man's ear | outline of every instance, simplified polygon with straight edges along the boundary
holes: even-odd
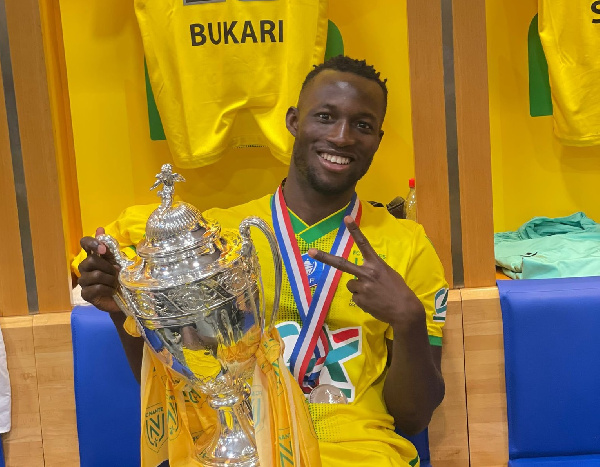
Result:
[[[380,130],[379,135],[379,141],[381,142],[382,139],[384,135],[384,131],[382,130]]]
[[[295,137],[297,136],[298,122],[298,111],[297,107],[291,107],[287,110],[286,117],[286,126],[289,132]]]

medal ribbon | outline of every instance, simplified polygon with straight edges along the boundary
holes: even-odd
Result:
[[[323,327],[324,322],[343,271],[341,271],[324,264],[324,268],[315,290],[314,296],[311,295],[308,278],[293,230],[281,187],[280,185],[272,199],[272,214],[273,224],[292,291],[302,322],[302,329],[292,352],[290,363],[290,370],[304,392],[308,392],[318,384],[318,378],[329,350],[328,342]],[[354,243],[353,239],[342,218],[342,220],[330,254],[347,259]],[[355,193],[343,216],[352,216],[359,225],[362,211],[361,204]],[[309,364],[314,354],[316,362],[309,372]]]

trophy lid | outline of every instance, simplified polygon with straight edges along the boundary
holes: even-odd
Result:
[[[210,225],[197,208],[187,203],[173,201],[174,186],[175,182],[185,181],[184,177],[177,173],[173,173],[171,164],[163,164],[160,173],[156,175],[157,180],[151,188],[151,190],[163,185],[162,189],[156,193],[161,197],[162,203],[150,216],[146,225],[146,234],[144,240],[137,246],[137,252],[141,257],[146,259],[167,257],[176,253],[186,250],[199,247],[204,244],[208,250],[214,250],[212,246],[220,230],[216,224]]]
[[[121,271],[120,280],[122,285],[134,289],[157,290],[177,286],[213,276],[227,268],[231,262],[236,260],[241,253],[241,240],[229,234],[221,234],[220,225],[216,222],[206,220],[198,209],[186,202],[173,202],[174,184],[185,180],[183,176],[173,172],[171,164],[163,164],[160,173],[156,175],[157,180],[151,188],[163,187],[157,193],[162,200],[160,205],[150,216],[146,225],[145,237],[137,246],[136,250],[138,257],[135,262]]]

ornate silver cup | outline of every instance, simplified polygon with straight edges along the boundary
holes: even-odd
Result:
[[[255,357],[265,325],[265,305],[259,263],[250,235],[250,226],[258,227],[266,235],[273,256],[276,286],[271,322],[276,320],[281,284],[281,258],[275,237],[268,225],[258,217],[248,217],[239,225],[239,232],[222,232],[218,223],[206,220],[197,209],[187,203],[173,202],[174,183],[184,178],[173,172],[170,164],[164,164],[153,188],[163,185],[159,193],[163,203],[150,215],[146,225],[146,236],[137,247],[137,257],[132,261],[122,254],[115,239],[107,235],[97,237],[112,251],[121,268],[119,278],[120,288],[115,296],[124,313],[134,317],[147,344],[166,365],[187,379],[197,389],[208,396],[210,406],[216,410],[218,423],[211,443],[199,449],[199,460],[203,465],[251,467],[259,465],[246,383],[254,369]]]

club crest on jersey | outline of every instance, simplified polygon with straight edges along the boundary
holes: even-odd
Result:
[[[160,404],[155,404],[147,409],[145,416],[144,428],[146,440],[149,446],[154,451],[157,453],[166,440],[165,425],[165,415],[163,406]]]
[[[330,349],[319,378],[319,384],[331,384],[339,388],[350,402],[354,401],[356,394],[356,389],[349,376],[346,366],[351,360],[362,354],[362,327],[356,327],[342,328],[331,332],[327,325],[323,325]],[[300,333],[300,327],[297,322],[281,322],[276,326],[285,345],[284,360],[288,366],[292,351]],[[309,364],[309,370],[315,365],[314,356]]]
[[[315,286],[318,282],[322,274],[324,267],[322,263],[312,258],[307,254],[301,256],[304,267],[305,268],[309,283],[310,288],[311,287]]]
[[[433,317],[433,321],[445,321],[447,308],[448,290],[447,288],[442,288],[436,293],[435,298],[435,313]]]
[[[180,429],[180,419],[179,415],[178,406],[175,396],[169,391],[167,395],[168,400],[167,421],[169,436],[169,440],[173,440],[179,435]]]

